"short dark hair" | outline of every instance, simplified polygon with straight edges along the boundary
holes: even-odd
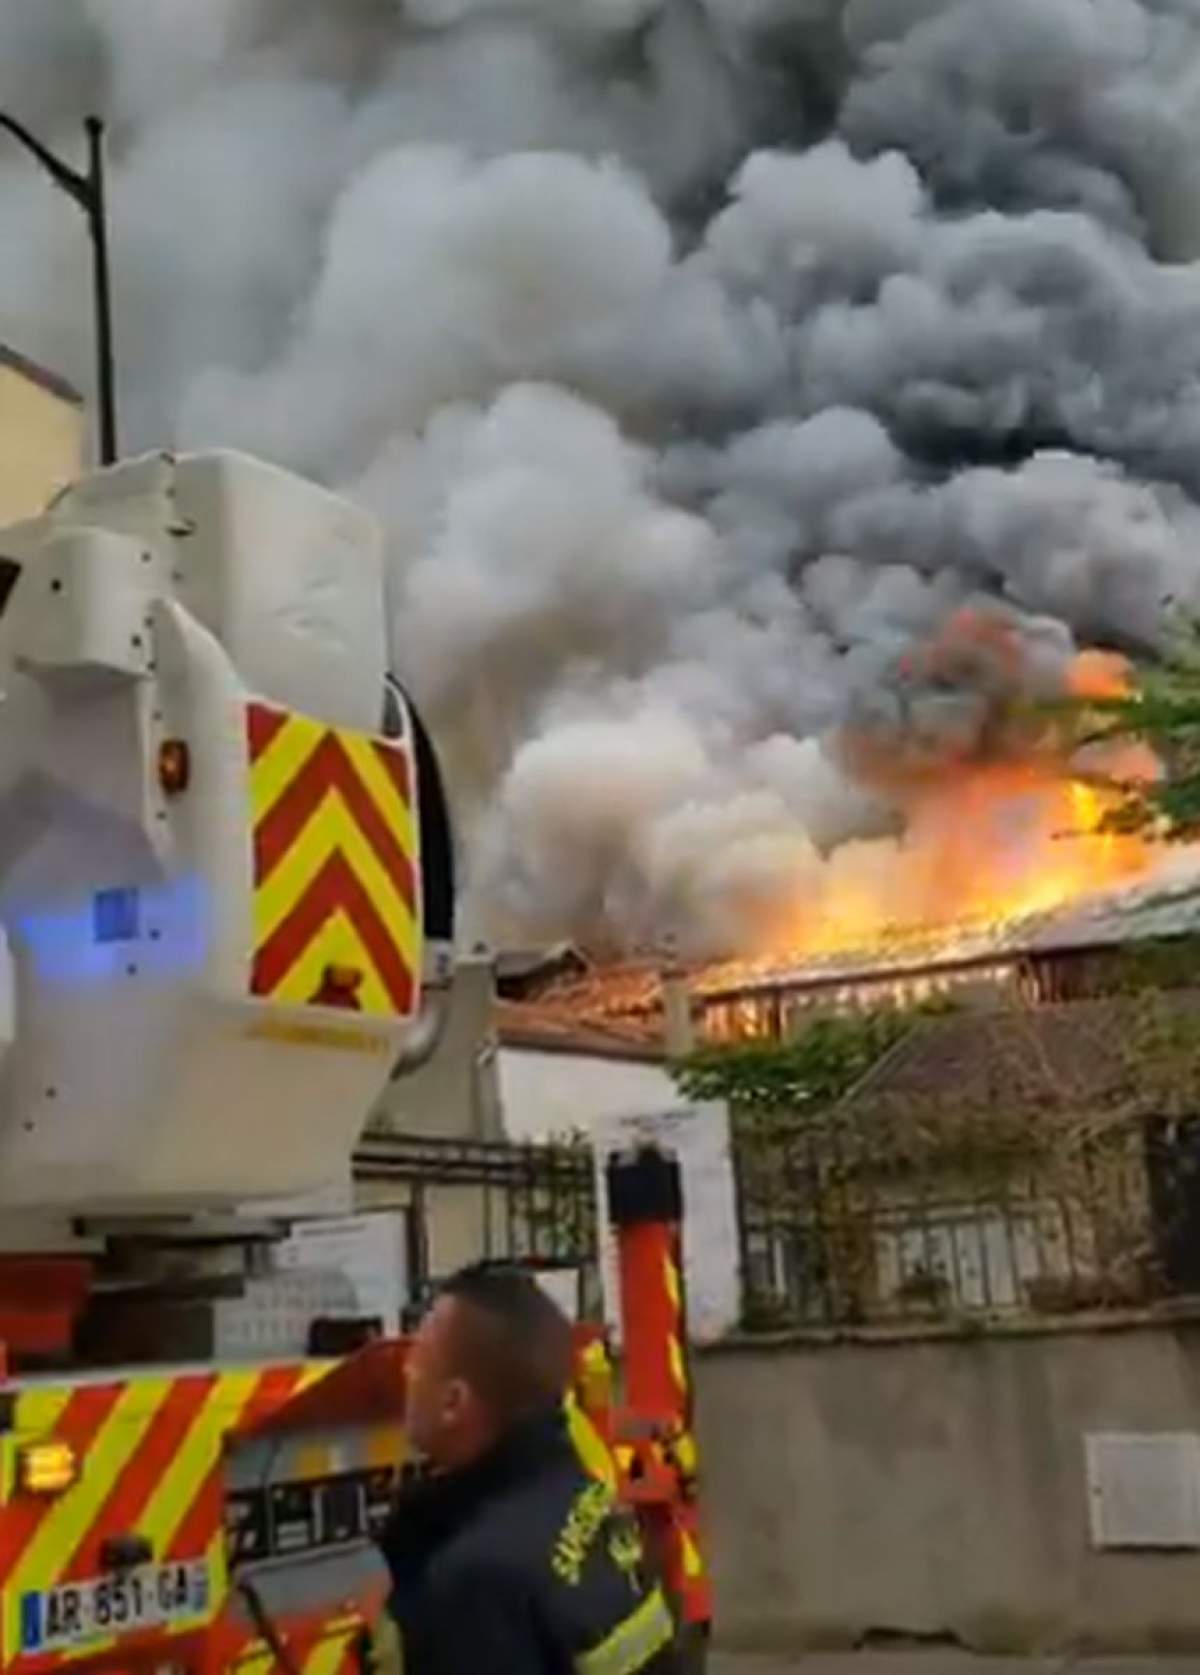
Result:
[[[440,1295],[454,1300],[464,1309],[466,1329],[462,1332],[458,1348],[463,1376],[506,1428],[560,1402],[570,1382],[572,1363],[572,1331],[568,1319],[530,1273],[512,1264],[475,1263],[458,1271],[440,1287]]]

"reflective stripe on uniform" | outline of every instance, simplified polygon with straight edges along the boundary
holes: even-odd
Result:
[[[661,1589],[656,1588],[604,1641],[575,1660],[576,1675],[634,1675],[669,1644],[674,1634],[674,1623]]]

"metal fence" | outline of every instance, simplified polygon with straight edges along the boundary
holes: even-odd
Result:
[[[1200,1117],[1065,1120],[1059,1112],[951,1115],[925,1101],[915,1117],[879,1103],[872,1111],[735,1120],[733,1154],[739,1218],[745,1327],[753,1330],[946,1320],[972,1321],[1126,1308],[1174,1296],[1200,1296]],[[365,1138],[354,1160],[358,1179],[395,1186],[407,1209],[410,1278],[417,1296],[442,1276],[430,1256],[439,1217],[466,1198],[472,1204],[472,1255],[523,1262],[574,1276],[580,1315],[598,1318],[601,1308],[595,1165],[590,1146],[452,1140],[390,1134]]]
[[[748,1329],[944,1319],[973,1319],[1135,1306],[1166,1296],[1200,1291],[1200,1123],[1166,1120],[1051,1122],[1039,1119],[950,1121],[925,1108],[919,1120],[871,1116],[743,1120],[735,1143],[746,1323]]]
[[[437,1218],[455,1215],[461,1221],[464,1202],[470,1209],[471,1255],[482,1259],[515,1261],[540,1269],[577,1275],[579,1311],[587,1316],[597,1311],[599,1295],[595,1171],[590,1147],[573,1144],[535,1144],[413,1136],[405,1133],[365,1136],[356,1153],[353,1167],[358,1180],[394,1185],[404,1196],[408,1230],[408,1267],[412,1289],[418,1296],[441,1277],[431,1253],[437,1243]]]

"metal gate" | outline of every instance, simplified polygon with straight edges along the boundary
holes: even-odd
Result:
[[[354,1173],[360,1202],[389,1202],[406,1214],[410,1289],[417,1304],[448,1271],[469,1259],[508,1260],[576,1277],[574,1305],[580,1318],[598,1318],[601,1311],[597,1239],[595,1166],[592,1150],[586,1143],[532,1144],[391,1134],[364,1137],[355,1154]]]

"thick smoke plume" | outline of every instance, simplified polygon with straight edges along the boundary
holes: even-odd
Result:
[[[617,945],[672,935],[699,951],[736,946],[746,924],[850,837],[884,840],[954,773],[1036,749],[1035,701],[1063,692],[1080,645],[1152,652],[1167,609],[1200,603],[1200,4],[1195,0],[268,0],[0,0],[0,105],[65,147],[90,108],[111,121],[121,374],[129,445],[240,445],[315,475],[371,505],[389,531],[394,661],[421,700],[448,759],[469,868],[472,925],[506,937],[571,933]],[[87,382],[86,265],[76,218],[17,153],[0,150],[0,337]]]

